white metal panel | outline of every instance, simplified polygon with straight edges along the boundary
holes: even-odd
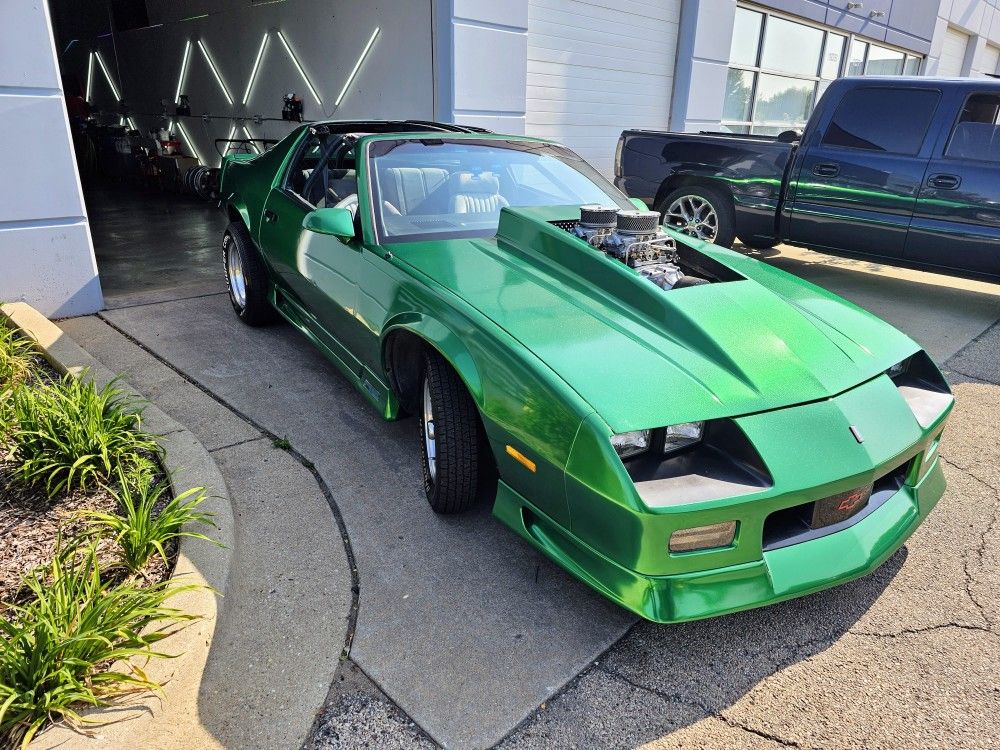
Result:
[[[526,133],[558,140],[573,149],[605,174],[611,176],[616,142],[623,128],[666,128],[668,124],[681,0],[617,0],[529,0],[526,112]]]
[[[969,41],[968,35],[949,26],[945,34],[937,75],[947,77],[957,77],[963,75],[963,69]]]
[[[984,49],[978,67],[980,71],[980,76],[985,77],[1000,72],[1000,47],[987,44]]]

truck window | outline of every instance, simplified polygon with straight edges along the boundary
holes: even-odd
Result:
[[[923,89],[896,89],[877,87],[865,87],[849,91],[838,106],[823,138],[824,145],[909,155],[918,154],[940,98],[940,92]]]
[[[1000,161],[1000,104],[1000,95],[980,93],[971,95],[967,100],[954,128],[945,153],[945,157],[988,161]]]

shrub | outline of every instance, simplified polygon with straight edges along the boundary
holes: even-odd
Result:
[[[119,513],[107,513],[91,510],[78,513],[97,532],[109,532],[120,550],[123,563],[133,573],[141,571],[155,552],[167,564],[166,542],[185,536],[214,541],[202,534],[182,530],[186,524],[197,523],[214,526],[211,514],[199,512],[197,508],[206,498],[203,487],[193,488],[163,503],[162,499],[167,488],[166,482],[150,483],[148,476],[130,477],[118,469],[119,489],[111,490],[117,501]]]
[[[159,689],[132,660],[136,657],[166,658],[170,655],[152,651],[151,646],[168,635],[170,624],[194,618],[164,605],[169,596],[192,587],[171,587],[166,583],[141,588],[130,584],[112,585],[102,579],[95,542],[83,547],[75,545],[59,550],[49,566],[39,568],[24,580],[33,597],[27,604],[9,607],[9,621],[0,617],[0,746],[25,748],[46,721],[61,719],[78,726],[89,721],[77,714],[77,706],[105,706],[116,697],[134,692]]]
[[[32,342],[22,336],[15,330],[7,327],[0,322],[0,393],[12,390],[20,383],[24,381],[30,372],[34,350]]]
[[[155,438],[141,430],[141,409],[112,382],[100,390],[91,382],[67,375],[57,382],[16,389],[12,398],[12,423],[10,431],[22,479],[29,484],[44,483],[49,496],[78,487],[85,488],[96,482],[108,480],[119,468],[130,473],[150,466],[152,454],[158,449]]]

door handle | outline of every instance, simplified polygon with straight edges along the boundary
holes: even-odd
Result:
[[[928,185],[935,188],[946,190],[950,190],[958,188],[961,183],[961,178],[957,176],[948,174],[934,174],[928,180]]]
[[[838,175],[840,170],[840,165],[833,163],[819,163],[813,166],[812,171],[814,175],[828,177],[834,177]]]
[[[274,223],[278,221],[278,216],[273,210],[266,209],[263,215],[264,221],[267,223]]]

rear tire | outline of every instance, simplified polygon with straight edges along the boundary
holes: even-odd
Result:
[[[698,185],[690,185],[678,188],[672,191],[657,205],[656,210],[660,212],[663,224],[698,239],[729,248],[735,240],[735,212],[732,199],[720,191]]]
[[[438,353],[431,353],[426,356],[420,388],[420,414],[419,425],[424,487],[428,502],[435,512],[445,514],[457,513],[471,508],[488,487],[490,477],[495,491],[495,478],[477,408],[465,386],[456,373]]]
[[[223,260],[229,298],[235,312],[242,322],[255,327],[267,325],[275,321],[279,315],[268,300],[269,281],[266,270],[244,224],[237,221],[229,224],[223,238]]]

